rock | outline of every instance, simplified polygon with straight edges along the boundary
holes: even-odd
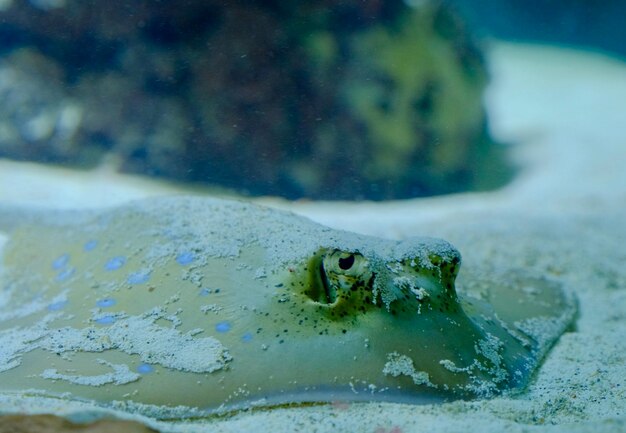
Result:
[[[0,8],[8,41],[0,71],[17,71],[2,89],[10,88],[21,104],[2,108],[6,111],[0,137],[1,156],[93,166],[108,153],[115,154],[122,170],[190,182],[219,185],[256,195],[272,194],[293,198],[338,199],[394,199],[475,189],[500,183],[508,169],[486,132],[481,97],[487,78],[482,56],[458,16],[443,3],[431,2],[412,8],[401,1],[346,1],[339,4],[322,0],[297,5],[291,2],[222,2],[193,0],[180,7],[172,1],[134,3],[132,10],[122,0],[115,0],[96,6],[74,0],[12,4]],[[494,178],[482,175],[485,165]]]
[[[115,433],[121,431],[131,433],[147,433],[156,431],[136,422],[108,419],[101,420],[90,423],[82,424],[75,424],[63,418],[51,415],[8,415],[6,416],[0,416],[0,433],[92,433]]]

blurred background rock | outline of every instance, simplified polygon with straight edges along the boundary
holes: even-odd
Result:
[[[488,79],[483,58],[462,18],[447,4],[437,1],[404,2],[393,0],[238,1],[194,0],[0,0],[0,157],[93,168],[112,155],[122,171],[210,185],[218,185],[249,194],[319,199],[393,199],[488,188],[502,184],[510,171],[501,145],[492,142],[487,133],[482,94]]]

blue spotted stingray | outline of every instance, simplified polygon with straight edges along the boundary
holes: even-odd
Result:
[[[0,209],[0,352],[0,392],[81,400],[161,417],[197,416],[246,407],[330,401],[393,401],[415,403],[486,397],[523,388],[549,348],[574,319],[575,303],[558,283],[519,272],[472,281],[474,296],[456,290],[455,281],[461,265],[460,253],[446,241],[426,237],[394,241],[330,229],[293,214],[243,202],[198,198],[159,198],[101,211],[49,212]]]

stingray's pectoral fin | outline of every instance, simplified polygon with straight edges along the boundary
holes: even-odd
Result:
[[[577,304],[574,295],[566,290],[561,282],[546,277],[536,276],[522,270],[517,270],[499,274],[490,274],[488,281],[481,279],[475,279],[474,287],[467,287],[472,291],[478,290],[480,297],[490,304],[497,319],[511,332],[517,334],[522,341],[527,340],[526,345],[530,347],[534,357],[540,359],[559,337],[563,332],[572,327],[577,310]]]
[[[577,309],[575,297],[565,289],[559,281],[531,274],[524,270],[508,270],[504,272],[482,272],[478,275],[473,275],[471,271],[465,273],[461,272],[459,279],[460,298],[463,310],[487,338],[500,343],[496,358],[485,351],[485,356],[506,371],[502,381],[494,382],[500,390],[519,390],[525,387],[547,352],[564,332],[573,325]]]

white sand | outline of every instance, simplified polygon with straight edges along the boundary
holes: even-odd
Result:
[[[493,132],[499,139],[512,143],[511,153],[522,169],[514,183],[496,192],[375,204],[371,203],[352,204],[294,203],[268,199],[260,201],[289,208],[333,227],[393,238],[421,235],[442,236],[456,245],[464,256],[464,267],[499,270],[517,267],[562,280],[579,297],[580,313],[575,331],[564,335],[548,356],[531,386],[521,395],[481,401],[425,406],[390,404],[343,404],[242,413],[231,418],[175,424],[145,422],[170,431],[343,432],[394,433],[419,432],[626,432],[626,218],[626,64],[598,55],[541,47],[506,45],[494,45],[490,57],[494,80],[486,96]],[[68,207],[122,202],[130,198],[174,192],[174,188],[105,172],[76,174],[27,164],[0,162],[0,201],[6,202],[50,205]],[[0,408],[7,410],[36,410],[26,402],[0,398]],[[68,414],[77,408],[62,402],[50,402],[49,409]]]

